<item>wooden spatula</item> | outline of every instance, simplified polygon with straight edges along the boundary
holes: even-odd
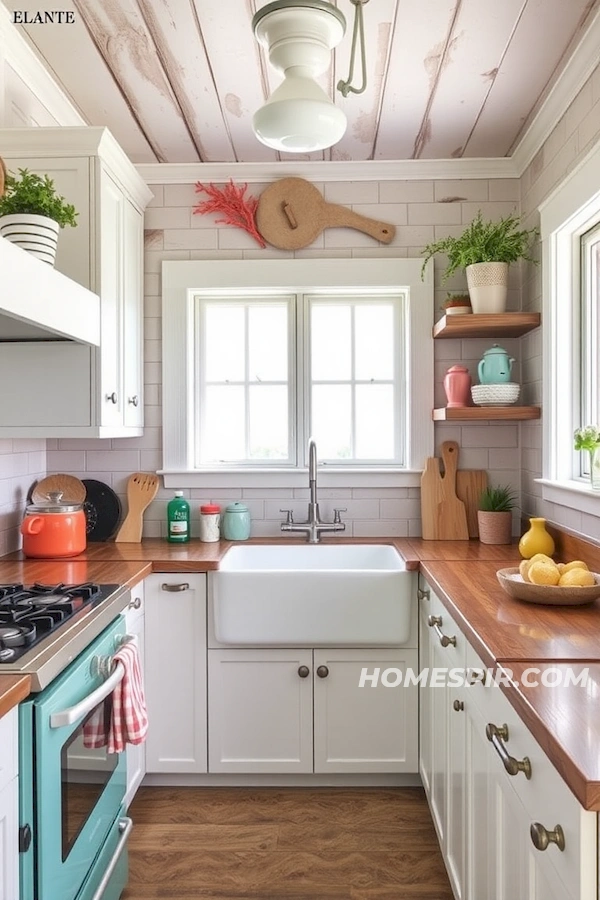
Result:
[[[134,473],[129,477],[127,487],[128,513],[115,538],[115,542],[140,542],[142,537],[143,519],[143,513],[156,495],[159,487],[159,477],[152,473]]]

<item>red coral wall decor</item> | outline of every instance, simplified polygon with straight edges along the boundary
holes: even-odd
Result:
[[[193,209],[193,214],[205,214],[222,213],[223,217],[215,220],[219,224],[225,224],[241,228],[254,237],[261,247],[265,249],[266,245],[256,226],[255,216],[258,203],[258,198],[251,196],[245,197],[248,184],[235,185],[231,179],[222,189],[211,183],[205,184],[197,182],[195,186],[196,193],[203,192],[208,195],[208,199],[201,202]]]

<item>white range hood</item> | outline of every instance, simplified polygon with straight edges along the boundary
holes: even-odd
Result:
[[[0,341],[66,339],[85,344],[98,346],[100,342],[100,298],[96,295],[4,238],[0,237]]]

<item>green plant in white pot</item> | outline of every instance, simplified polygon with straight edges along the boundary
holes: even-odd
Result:
[[[5,181],[5,192],[0,198],[0,235],[21,247],[47,263],[54,265],[59,229],[67,225],[77,226],[75,207],[56,193],[53,180],[47,175],[41,176],[26,169],[18,169],[19,178],[9,173]]]
[[[448,264],[442,276],[443,283],[456,271],[462,268],[466,273],[473,313],[501,313],[505,311],[506,305],[509,264],[522,259],[532,262],[537,262],[531,255],[531,244],[539,233],[537,229],[520,229],[521,217],[516,215],[505,216],[498,221],[484,221],[480,210],[475,218],[458,237],[449,236],[427,245],[422,252],[425,256],[424,267],[431,257],[439,253],[448,255]]]

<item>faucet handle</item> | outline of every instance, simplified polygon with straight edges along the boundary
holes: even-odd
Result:
[[[286,513],[287,515],[285,524],[289,525],[293,524],[293,510],[289,509],[280,509],[279,511],[282,513]]]
[[[342,520],[341,521],[341,516],[340,514],[347,511],[347,508],[334,508],[334,524],[340,524]]]

